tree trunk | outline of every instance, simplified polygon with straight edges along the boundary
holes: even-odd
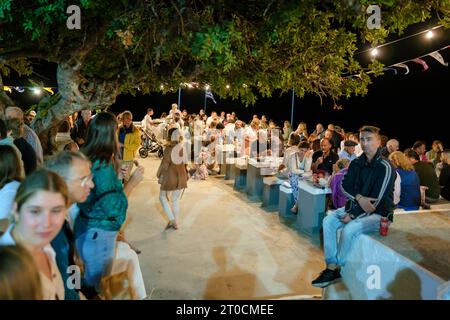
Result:
[[[119,92],[118,83],[105,81],[99,84],[94,80],[88,83],[69,63],[59,63],[57,71],[58,94],[49,98],[38,105],[38,112],[31,126],[39,136],[44,150],[44,154],[52,154],[56,149],[55,139],[59,124],[68,118],[68,116],[83,109],[105,108],[114,103]]]

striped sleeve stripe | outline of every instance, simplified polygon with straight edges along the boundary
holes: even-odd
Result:
[[[356,198],[349,193],[347,192],[346,191],[342,185],[342,183],[344,179],[342,179],[340,183],[340,188],[343,193],[347,198],[352,200],[353,202],[355,199]]]
[[[381,200],[385,192],[392,174],[392,169],[388,162],[384,159],[383,158],[380,162],[385,166],[386,170],[386,172],[380,192],[375,203],[374,202],[374,207],[377,207]]]

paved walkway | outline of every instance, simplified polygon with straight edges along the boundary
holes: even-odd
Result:
[[[146,159],[138,159],[146,168],[144,181],[136,188],[130,198],[129,213],[131,221],[126,230],[127,238],[143,252],[139,256],[148,295],[153,299],[250,299],[281,298],[296,296],[321,296],[321,290],[311,286],[310,282],[323,268],[323,252],[297,233],[295,229],[280,221],[277,213],[269,213],[260,208],[260,203],[249,203],[243,193],[235,192],[232,187],[232,181],[226,181],[218,177],[211,177],[206,181],[190,180],[181,202],[181,216],[179,220],[180,230],[163,231],[167,220],[158,199],[159,187],[156,178],[156,173],[160,160],[152,156]]]

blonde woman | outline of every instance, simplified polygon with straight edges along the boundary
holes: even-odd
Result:
[[[166,229],[172,228],[174,229],[178,229],[177,219],[179,216],[179,202],[182,196],[182,192],[187,186],[188,177],[186,167],[187,162],[185,158],[186,155],[183,148],[183,136],[178,128],[170,128],[168,134],[168,142],[164,152],[162,161],[157,172],[158,182],[161,185],[159,198],[165,212],[169,220]]]
[[[418,210],[421,202],[420,185],[419,178],[412,165],[405,155],[405,154],[399,151],[395,151],[389,155],[389,159],[394,166],[401,179],[400,186],[401,190],[400,195],[400,201],[397,206],[402,209],[407,211],[412,210]]]
[[[65,298],[64,291],[64,284],[56,263],[56,255],[50,243],[54,239],[61,229],[64,222],[68,207],[68,192],[66,184],[63,179],[55,173],[43,169],[37,171],[26,177],[19,187],[15,198],[14,213],[14,222],[0,238],[0,245],[13,245],[20,244],[24,246],[32,256],[39,272],[40,279],[42,286],[42,298],[45,300],[62,300]]]

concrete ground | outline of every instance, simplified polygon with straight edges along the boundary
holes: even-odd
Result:
[[[308,239],[298,234],[292,225],[292,221],[281,221],[276,212],[270,213],[260,208],[260,203],[249,203],[245,194],[234,191],[232,187],[232,181],[226,181],[221,177],[211,177],[206,181],[190,180],[181,202],[181,215],[179,219],[179,230],[164,230],[168,221],[159,202],[159,186],[155,175],[161,160],[152,155],[146,159],[137,159],[146,169],[144,181],[133,191],[129,203],[129,215],[131,220],[126,230],[127,239],[142,251],[139,257],[149,299],[272,299],[321,297],[321,289],[312,287],[310,283],[324,267],[322,250],[311,244]]]

